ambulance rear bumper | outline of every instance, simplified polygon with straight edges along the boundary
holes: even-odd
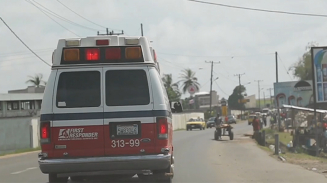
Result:
[[[151,155],[133,156],[99,157],[82,158],[70,159],[41,159],[40,157],[38,161],[41,172],[47,174],[51,173],[55,173],[59,174],[64,173],[90,172],[105,171],[131,171],[136,170],[134,171],[145,170],[157,170],[164,169],[168,168],[171,164],[171,155],[157,154],[159,155]]]

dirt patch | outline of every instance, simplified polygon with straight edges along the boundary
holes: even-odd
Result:
[[[287,153],[282,155],[286,160],[286,161],[292,164],[296,164],[301,166],[309,170],[313,171],[327,175],[327,159],[323,158],[315,157],[308,155],[304,154],[300,154]]]
[[[326,158],[316,157],[303,153],[297,153],[285,152],[287,153],[282,153],[279,155],[286,159],[286,163],[289,163],[299,165],[303,167],[308,170],[323,174],[327,176],[327,160]],[[269,155],[277,160],[278,160],[278,156],[274,155],[274,152],[267,147],[263,146],[260,145],[256,143],[260,149],[261,149],[267,152]]]

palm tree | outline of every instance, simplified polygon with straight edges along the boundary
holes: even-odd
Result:
[[[162,76],[162,81],[166,90],[169,100],[170,101],[179,101],[181,96],[181,94],[178,88],[178,84],[177,83],[173,83],[172,76],[171,74],[164,74],[163,78]]]
[[[198,91],[200,86],[200,85],[197,80],[198,80],[195,76],[196,73],[190,69],[184,69],[182,72],[181,77],[180,75],[181,80],[178,82],[182,82],[183,92],[185,94],[189,86],[190,86],[194,85],[197,89]]]
[[[37,87],[39,87],[42,83],[45,84],[46,84],[46,82],[42,80],[43,76],[42,74],[37,74],[34,76],[29,76],[30,79],[26,81],[26,83],[30,83]]]
[[[178,85],[177,83],[173,83],[172,76],[171,74],[164,74],[163,78],[162,79],[164,85],[166,89],[171,88],[175,90],[178,90]]]

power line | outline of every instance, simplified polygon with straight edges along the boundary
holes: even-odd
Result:
[[[200,90],[202,88],[210,82],[210,80],[208,80],[205,84],[200,86]]]
[[[318,14],[304,13],[292,12],[276,10],[270,10],[264,9],[252,8],[237,6],[223,4],[219,3],[215,3],[203,1],[195,0],[187,0],[190,1],[200,3],[213,5],[218,6],[220,6],[230,8],[240,9],[253,11],[257,11],[271,13],[285,14],[292,15],[305,16],[322,17],[327,18],[327,15],[323,14]]]
[[[162,58],[161,56],[160,60],[170,63],[170,64],[175,66],[176,68],[176,66],[179,67],[184,68],[184,66],[182,66],[167,60]]]
[[[34,58],[34,56],[26,56],[28,57],[24,56],[23,57],[19,57],[15,58],[5,59],[1,58],[0,61],[0,63],[8,61],[15,61],[25,59]],[[39,53],[38,55],[42,55],[47,54],[45,55],[49,56],[49,53],[40,53],[42,54]]]
[[[75,11],[70,8],[61,2],[62,1],[57,0],[60,4],[75,14],[85,20],[93,24],[103,28],[108,28],[104,26],[96,23],[86,18],[79,14]],[[119,29],[114,29],[110,28],[108,29],[115,30],[119,30],[122,31]]]
[[[41,11],[41,12],[53,21],[66,30],[79,37],[82,37],[80,36],[74,32],[70,30],[55,20],[51,17],[43,10],[39,7],[34,4],[35,3],[29,2],[31,4]]]
[[[19,52],[14,52],[2,53],[1,52],[0,57],[7,57],[13,55],[15,56],[20,55],[28,55],[32,53],[25,51],[21,51]],[[42,53],[46,52],[50,52],[51,50],[51,53],[54,49],[52,48],[50,49],[45,49],[33,50],[36,52],[40,52],[38,53],[42,52]]]
[[[185,55],[181,54],[169,53],[157,52],[158,54],[171,55],[177,56],[192,57],[228,57],[232,58],[239,57],[249,57],[263,55],[270,55],[275,53],[264,53],[260,54],[246,55],[232,56],[234,55],[226,56],[228,55],[224,56],[220,56],[216,55],[217,56],[210,55],[212,56],[206,55],[208,56],[204,55]]]
[[[108,28],[106,27],[105,27],[96,23],[92,21],[87,19],[76,12],[64,4],[58,0],[57,0],[60,4],[72,12],[78,16],[91,23],[98,26],[104,28]]]
[[[278,54],[279,59],[281,62],[286,72],[292,81],[292,78],[289,73],[284,64],[280,56],[280,54]]]
[[[219,74],[214,71],[213,71],[215,74],[223,76],[224,78],[231,81],[236,83],[237,81],[231,79],[220,73]]]
[[[8,24],[0,17],[0,19],[5,25],[15,36],[23,45],[27,48],[37,57],[44,63],[51,67],[51,65],[44,60],[39,56],[30,48],[18,37],[20,36],[17,36],[15,32],[8,26],[10,25],[6,25]]]
[[[33,3],[33,2],[37,4],[42,7],[44,11],[46,11],[53,16],[64,21],[73,25],[78,26],[82,28],[94,31],[98,31],[97,29],[91,28],[77,23],[61,16],[52,11],[41,4],[33,0],[32,1],[30,0],[25,0],[28,2]]]
[[[228,94],[223,90],[222,89],[217,83],[216,79],[215,82],[215,83],[220,90],[226,95],[228,96],[230,94]]]

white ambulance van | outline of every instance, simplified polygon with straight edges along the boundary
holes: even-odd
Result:
[[[46,87],[42,104],[40,124],[41,142],[41,152],[38,160],[40,169],[44,174],[48,174],[49,182],[66,182],[70,176],[71,181],[84,179],[88,175],[118,175],[125,178],[132,177],[137,174],[139,178],[154,178],[170,182],[174,174],[173,170],[174,162],[172,139],[173,138],[172,115],[168,97],[160,76],[159,65],[157,61],[155,50],[149,45],[149,41],[144,37],[128,37],[121,35],[98,36],[75,39],[60,39],[57,48],[53,54],[52,70]]]

